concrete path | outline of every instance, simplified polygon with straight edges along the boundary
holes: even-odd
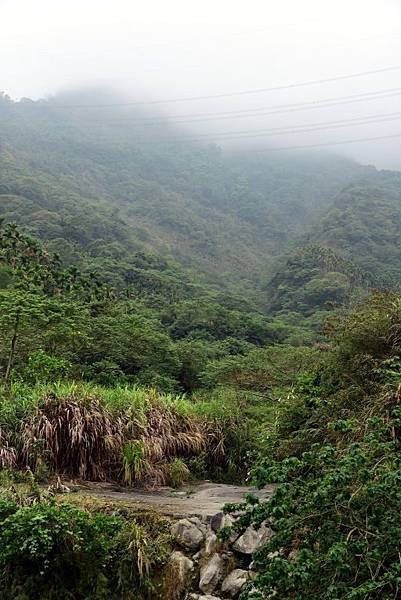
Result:
[[[78,493],[82,495],[86,495],[115,502],[121,501],[134,507],[155,510],[163,514],[177,517],[194,516],[209,517],[220,511],[225,503],[235,503],[243,501],[247,494],[253,494],[262,499],[268,499],[273,491],[273,486],[267,486],[262,491],[252,487],[248,487],[224,484],[217,484],[206,481],[198,483],[176,490],[169,488],[159,488],[153,491],[127,488],[118,488],[109,484],[89,484],[79,486]]]

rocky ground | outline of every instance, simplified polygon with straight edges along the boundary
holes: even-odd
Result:
[[[238,598],[243,588],[256,574],[253,569],[252,556],[270,537],[272,531],[267,523],[256,530],[251,527],[231,534],[230,538],[224,542],[219,539],[218,532],[221,528],[232,525],[234,521],[232,517],[222,513],[223,504],[241,502],[247,494],[255,494],[262,500],[268,499],[272,493],[273,485],[260,491],[254,488],[206,482],[202,482],[177,490],[159,487],[156,491],[121,488],[107,484],[81,484],[75,491],[89,500],[93,498],[114,504],[119,502],[136,510],[153,510],[171,518],[171,531],[175,545],[164,580],[163,597],[167,600],[220,600],[231,598]]]
[[[253,569],[252,557],[256,550],[265,544],[272,534],[271,528],[265,522],[258,530],[251,527],[238,531],[232,531],[228,540],[222,541],[218,535],[220,529],[234,525],[234,518],[219,511],[208,520],[195,517],[188,517],[173,521],[171,531],[178,548],[170,556],[171,570],[173,574],[174,588],[166,588],[165,597],[169,599],[187,598],[189,600],[220,600],[224,598],[238,598],[242,590],[247,583],[251,585],[256,573]]]
[[[268,499],[273,491],[273,486],[269,486],[260,491],[257,488],[207,482],[200,482],[177,490],[170,488],[158,488],[154,490],[146,490],[121,488],[108,484],[96,484],[92,483],[78,486],[79,494],[116,501],[123,501],[132,505],[136,505],[140,508],[155,510],[163,514],[179,518],[191,516],[197,516],[203,519],[207,519],[220,511],[225,503],[234,503],[241,502],[247,494],[253,494],[262,499]]]

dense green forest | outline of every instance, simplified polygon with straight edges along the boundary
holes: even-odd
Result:
[[[235,528],[269,521],[274,535],[254,557],[256,577],[242,592],[241,598],[390,600],[399,597],[400,573],[399,411],[401,376],[400,361],[401,174],[368,168],[333,154],[282,154],[228,150],[185,138],[186,131],[173,125],[160,113],[119,106],[116,96],[94,91],[59,96],[36,102],[0,97],[0,587],[3,597],[17,600],[38,599],[164,598],[161,576],[173,547],[165,520],[84,506],[54,498],[52,483],[60,476],[69,480],[110,481],[123,486],[172,486],[207,478],[221,482],[278,483],[272,501],[225,508],[240,515]]]
[[[221,288],[244,289],[250,294],[267,272],[273,260],[298,233],[302,232],[316,215],[322,213],[339,191],[352,181],[369,176],[373,169],[364,168],[346,159],[327,155],[276,157],[247,153],[222,153],[220,149],[206,144],[185,141],[184,133],[153,115],[158,127],[152,126],[152,116],[131,108],[85,109],[85,105],[111,103],[110,97],[102,94],[67,94],[48,101],[13,103],[4,96],[0,104],[1,132],[1,175],[2,211],[6,218],[30,226],[32,232],[46,241],[52,251],[63,249],[65,260],[82,260],[82,250],[94,261],[106,264],[111,272],[136,251],[149,251],[171,257],[184,266],[193,268],[197,275]],[[74,109],[62,108],[69,105],[82,107]]]

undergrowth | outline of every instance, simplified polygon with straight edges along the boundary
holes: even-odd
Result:
[[[260,487],[270,481],[278,484],[272,500],[263,503],[251,498],[248,504],[241,506],[228,506],[227,510],[241,511],[241,516],[236,525],[239,529],[252,523],[256,526],[267,520],[273,530],[273,537],[254,555],[254,564],[259,576],[242,592],[241,600],[259,600],[270,598],[277,600],[394,600],[401,597],[401,364],[401,303],[398,297],[391,295],[378,295],[349,315],[340,316],[327,327],[333,339],[330,348],[314,371],[302,375],[289,394],[277,407],[275,423],[271,426],[261,455],[253,471],[255,481]]]
[[[30,387],[16,382],[11,387],[0,390],[0,465],[4,468],[30,469],[34,472],[40,471],[88,480],[110,480],[128,484],[167,485],[177,486],[191,476],[189,469],[194,460],[203,465],[202,472],[192,473],[196,477],[218,476],[229,470],[238,480],[245,476],[245,461],[237,461],[242,442],[244,456],[250,442],[246,424],[241,421],[240,410],[232,396],[221,394],[220,402],[165,394],[136,387],[105,388],[96,385],[71,383],[60,383]]]
[[[39,498],[32,492],[16,496],[14,489],[3,492],[0,501],[0,589],[2,597],[12,600],[99,600],[103,599],[136,600],[162,599],[160,578],[172,549],[168,520],[153,514],[149,517],[144,514],[139,521],[114,507],[109,511],[96,509],[88,510],[66,502],[56,502],[55,498]]]

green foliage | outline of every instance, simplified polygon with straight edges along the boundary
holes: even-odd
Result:
[[[389,600],[399,596],[401,537],[401,495],[399,491],[401,442],[399,434],[401,373],[399,369],[400,335],[400,304],[398,296],[377,295],[353,313],[334,319],[329,327],[333,340],[332,347],[321,354],[319,367],[302,375],[288,396],[277,407],[276,416],[254,471],[255,480],[260,486],[270,481],[278,484],[271,501],[242,506],[238,527],[269,521],[275,534],[254,557],[258,576],[240,598],[267,598],[311,600],[350,598],[354,599]]]
[[[124,527],[121,519],[100,514],[92,515],[68,505],[44,504],[36,504],[32,506],[20,507],[15,505],[12,513],[2,520],[0,531],[1,548],[0,557],[0,587],[4,596],[11,598],[68,598],[76,593],[78,598],[106,598],[114,590],[107,579],[113,579],[111,570],[115,548],[115,536]]]
[[[388,599],[397,597],[400,574],[399,556],[401,549],[401,495],[399,490],[400,476],[400,442],[394,435],[394,428],[399,423],[399,406],[394,406],[390,420],[377,417],[368,419],[365,433],[360,441],[346,444],[345,448],[327,443],[314,445],[298,459],[288,458],[259,472],[260,482],[268,480],[280,482],[271,502],[265,505],[255,505],[248,511],[255,520],[272,519],[275,536],[255,557],[256,568],[262,571],[256,587],[263,592],[262,598],[274,592],[276,598],[295,598],[302,600],[349,598],[356,599],[374,598]],[[345,421],[332,424],[346,439],[354,424]]]
[[[287,335],[281,325],[256,312],[240,312],[233,298],[223,297],[217,302],[216,295],[207,290],[202,291],[203,298],[172,301],[161,311],[151,289],[145,303],[129,290],[119,292],[105,285],[94,273],[84,274],[75,267],[63,271],[58,257],[52,257],[41,245],[14,226],[0,227],[0,243],[11,279],[9,285],[0,291],[0,365],[3,369],[4,381],[26,377],[28,381],[49,377],[52,368],[52,377],[62,376],[68,370],[72,377],[88,379],[106,385],[137,383],[169,391],[181,389],[190,392],[202,385],[201,374],[211,360],[246,353],[254,347],[282,339]],[[153,269],[156,260],[142,255],[140,265],[150,264]],[[165,272],[167,265],[160,261],[156,265]],[[49,362],[45,356],[53,357],[53,366]],[[55,356],[59,362],[56,369]]]
[[[177,488],[181,487],[184,482],[187,481],[190,475],[190,471],[185,463],[182,459],[176,458],[169,464],[169,477],[168,482],[173,488]]]
[[[130,440],[123,445],[122,449],[124,474],[124,482],[131,486],[135,480],[140,480],[145,473],[147,467],[146,462],[146,449],[143,440]]]
[[[13,501],[0,498],[0,590],[2,595],[12,600],[22,599],[43,600],[75,598],[79,600],[120,599],[131,600],[157,597],[156,578],[166,562],[170,550],[167,524],[159,521],[157,531],[150,518],[148,525],[139,523],[131,518],[108,514],[99,510],[90,512],[66,503],[43,502],[19,506]]]
[[[397,285],[401,274],[398,248],[398,229],[401,222],[400,201],[400,188],[401,178],[399,172],[382,171],[367,180],[347,187],[337,197],[331,208],[317,226],[312,234],[312,239],[316,241],[324,239],[329,246],[339,252],[346,259],[351,260],[355,263],[364,271],[388,285]]]
[[[296,311],[308,317],[318,310],[327,312],[344,305],[349,306],[367,295],[369,289],[398,289],[401,271],[399,256],[397,231],[401,220],[400,202],[401,179],[399,173],[384,171],[371,176],[365,181],[347,187],[337,196],[325,215],[313,224],[309,231],[291,251],[280,260],[266,287],[269,294],[268,307],[275,311]]]
[[[288,388],[294,384],[298,377],[310,368],[316,365],[320,353],[319,349],[306,346],[295,347],[282,344],[260,349],[254,349],[242,356],[228,356],[208,363],[202,374],[203,383],[210,388],[219,385],[227,386],[242,392],[249,392],[249,396],[259,397],[265,401],[288,392]]]
[[[383,280],[369,271],[365,271],[350,259],[345,259],[341,254],[341,249],[335,251],[320,244],[309,243],[292,251],[278,271],[268,283],[267,287],[271,292],[269,302],[269,308],[285,317],[286,313],[294,311],[306,317],[310,317],[319,310],[325,317],[334,309],[344,306],[348,306],[357,299],[364,297],[369,287],[385,287]]]
[[[47,355],[43,350],[37,350],[28,357],[28,364],[23,373],[23,379],[28,382],[34,384],[38,382],[47,382],[56,381],[64,378],[67,374],[71,367],[71,364],[65,359],[54,356]]]

